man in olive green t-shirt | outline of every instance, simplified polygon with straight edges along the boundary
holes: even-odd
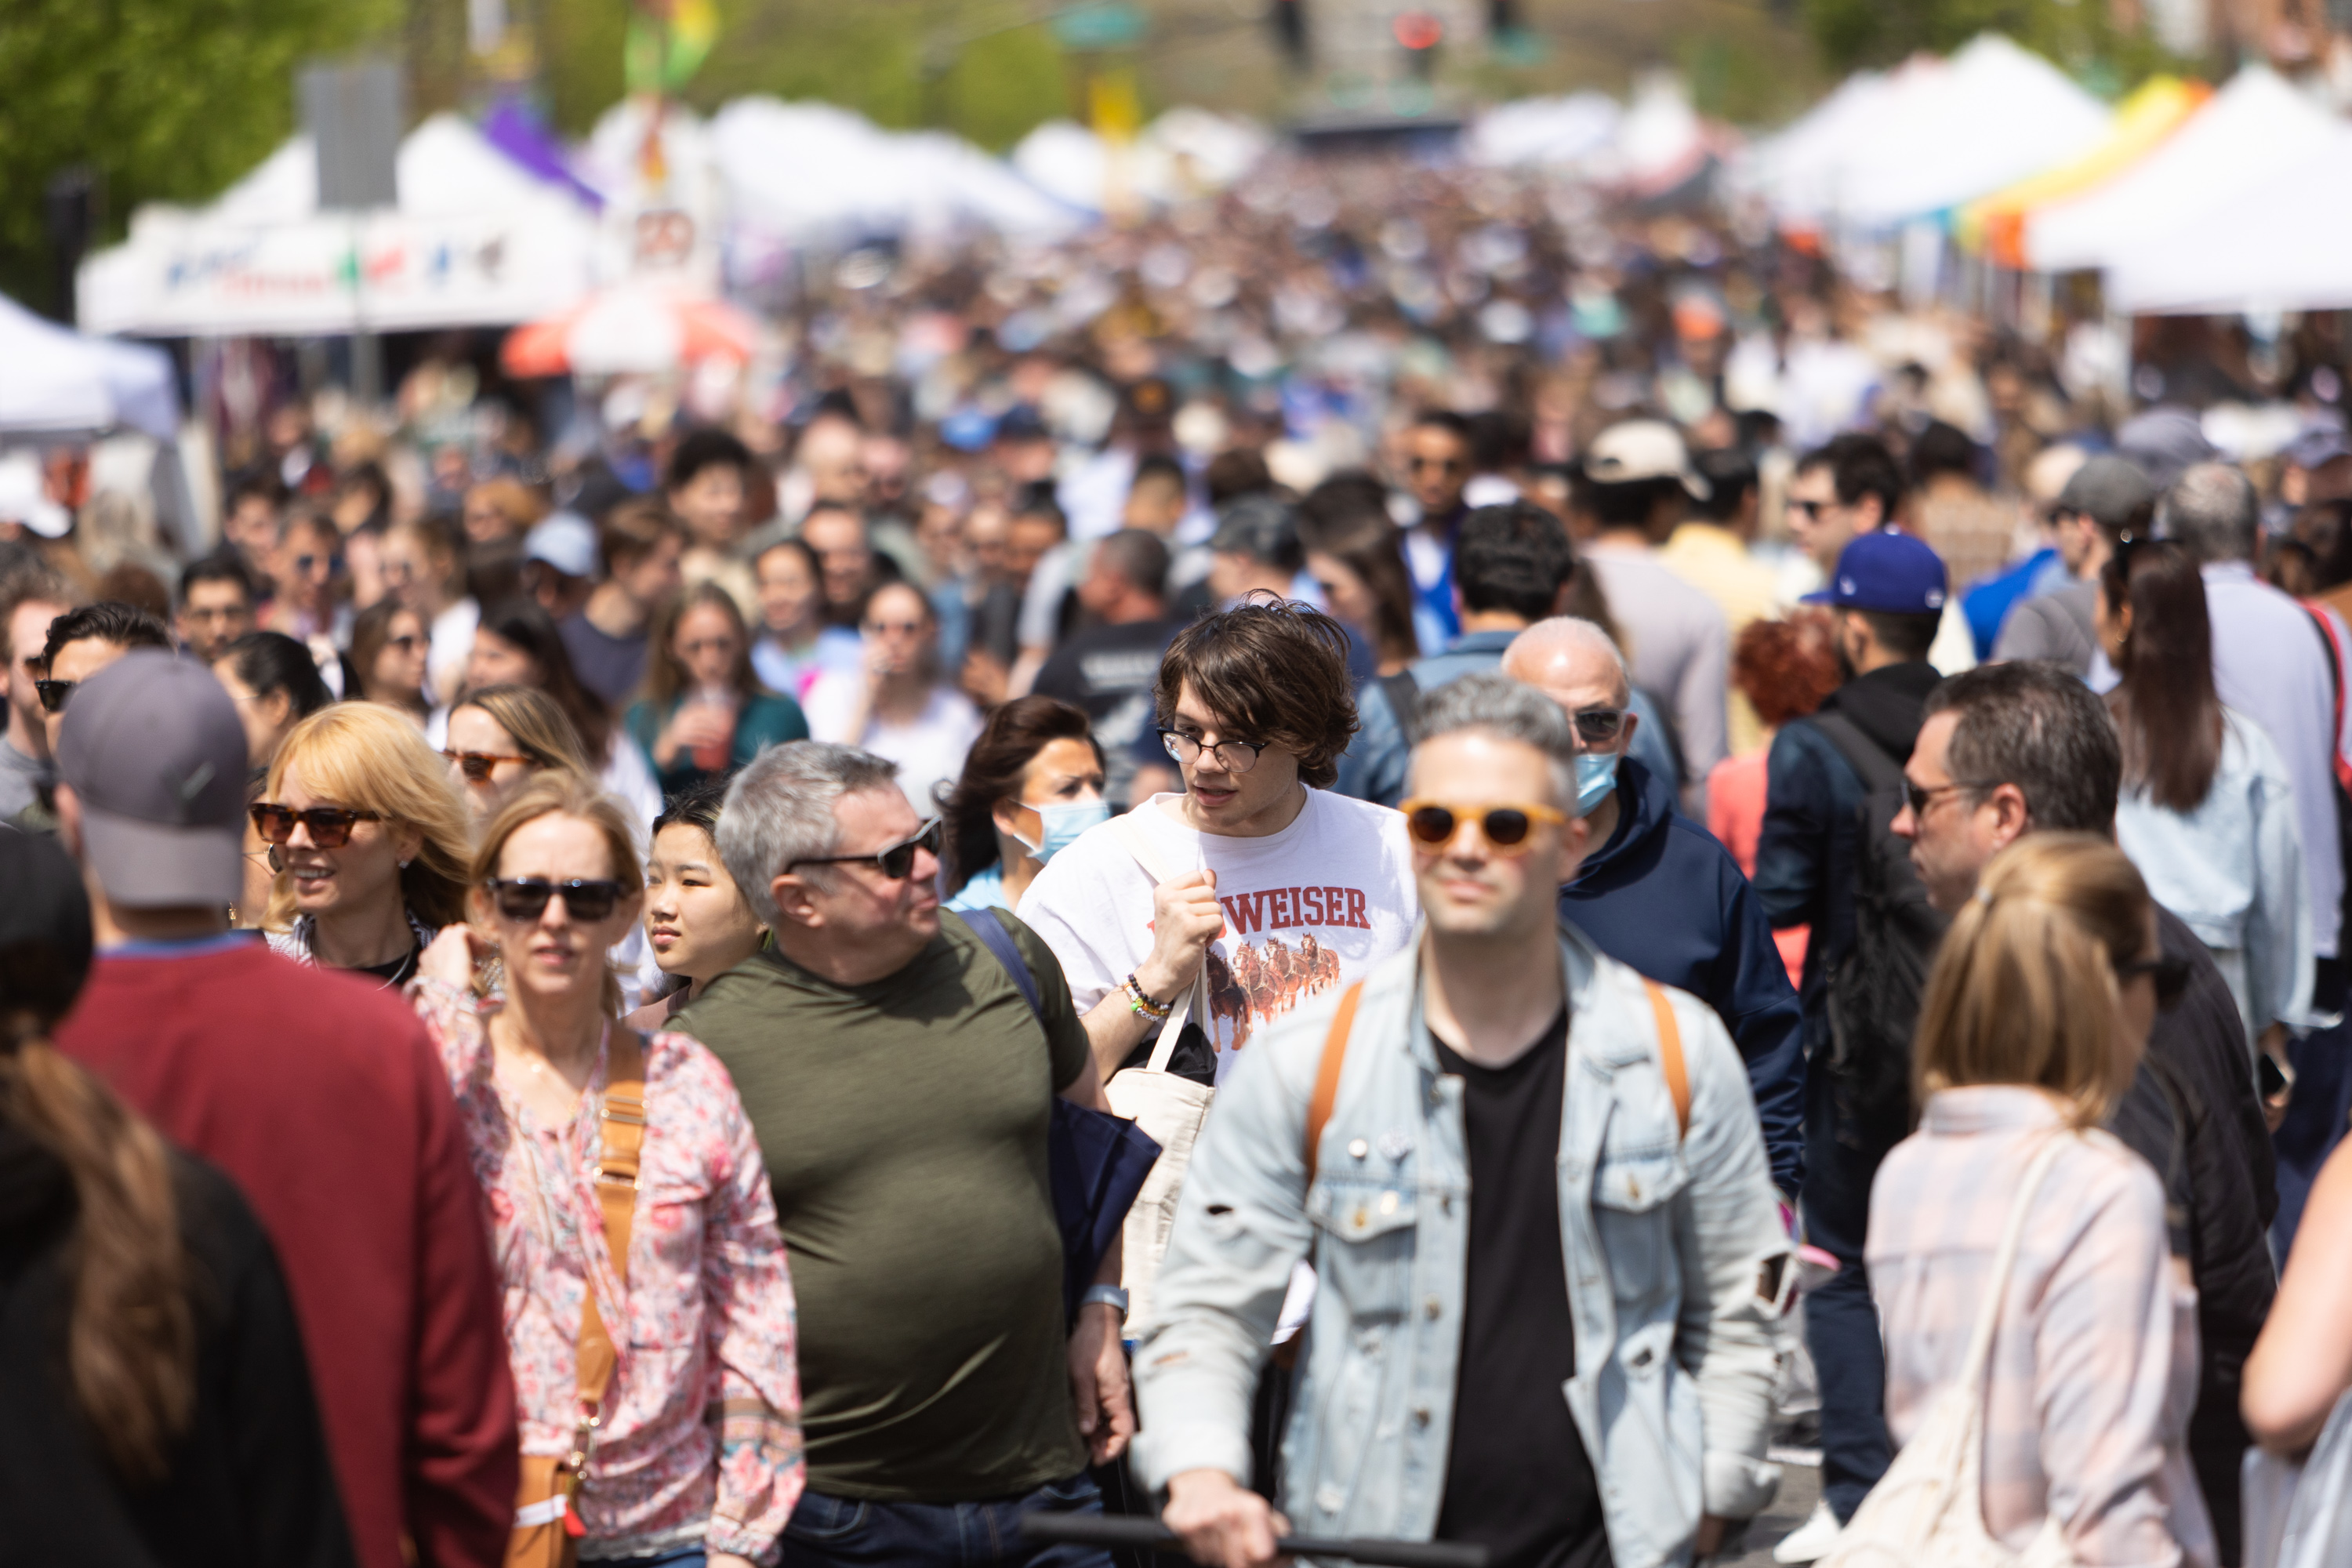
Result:
[[[783,1541],[783,1568],[862,1563],[960,1564],[975,1529],[1000,1542],[1003,1564],[1107,1565],[1102,1552],[1024,1546],[1015,1516],[1025,1510],[1099,1510],[1085,1466],[1121,1453],[1134,1426],[1122,1355],[1116,1248],[1067,1332],[1062,1320],[1062,1247],[1046,1172],[1052,1097],[1108,1110],[1084,1033],[1051,950],[1007,914],[1000,916],[1036,977],[1042,1020],[984,945],[938,907],[937,825],[919,823],[886,760],[846,747],[799,741],[762,752],[731,786],[718,830],[722,858],[775,943],[711,984],[674,1025],[709,1045],[731,1072],[762,1148],[793,1275],[809,1477]]]

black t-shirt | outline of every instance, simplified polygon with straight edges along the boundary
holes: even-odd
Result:
[[[1534,1046],[1507,1068],[1482,1068],[1434,1041],[1442,1072],[1462,1078],[1471,1189],[1465,1320],[1446,1477],[1436,1537],[1487,1546],[1493,1568],[1607,1568],[1611,1561],[1596,1477],[1563,1393],[1574,1369],[1574,1337],[1563,1257],[1556,1163],[1562,1123],[1568,1016],[1565,1007]]]
[[[1150,620],[1085,628],[1064,642],[1041,668],[1032,689],[1081,707],[1098,724],[1126,700],[1139,693],[1149,695],[1156,682],[1164,650],[1179,627],[1171,620]]]

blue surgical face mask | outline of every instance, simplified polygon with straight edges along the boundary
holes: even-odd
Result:
[[[1580,818],[1588,816],[1614,791],[1616,768],[1620,759],[1618,753],[1584,752],[1576,755],[1577,798],[1574,815]]]
[[[1033,846],[1022,841],[1034,858],[1044,864],[1088,829],[1110,818],[1109,802],[1099,799],[1090,801],[1057,802],[1031,807],[1040,816],[1043,828],[1042,843]]]

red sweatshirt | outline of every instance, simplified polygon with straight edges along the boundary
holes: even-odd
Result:
[[[190,946],[152,945],[100,956],[76,1010],[57,1033],[60,1049],[97,1071],[169,1138],[223,1168],[240,1186],[275,1244],[292,1297],[352,1535],[363,1568],[402,1568],[404,1533],[426,1568],[495,1567],[503,1558],[516,1500],[518,1436],[501,1306],[481,1207],[441,1067],[413,1010],[367,980],[300,966],[247,937]]]

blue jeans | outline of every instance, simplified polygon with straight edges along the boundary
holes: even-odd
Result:
[[[780,1568],[863,1568],[886,1564],[906,1568],[1109,1568],[1111,1559],[1104,1549],[1063,1544],[1033,1546],[1022,1539],[1020,1515],[1032,1510],[1101,1514],[1101,1497],[1094,1482],[1083,1472],[1022,1496],[987,1500],[937,1504],[881,1501],[835,1497],[809,1489],[800,1498],[784,1531]]]
[[[1871,1186],[1882,1155],[1847,1146],[1837,1139],[1842,1121],[1827,1072],[1808,1073],[1804,1185],[1801,1200],[1808,1241],[1838,1258],[1841,1271],[1805,1298],[1806,1332],[1819,1383],[1822,1496],[1841,1521],[1847,1521],[1891,1461],[1891,1445],[1884,1416],[1885,1371],[1882,1338],[1863,1259]]]

